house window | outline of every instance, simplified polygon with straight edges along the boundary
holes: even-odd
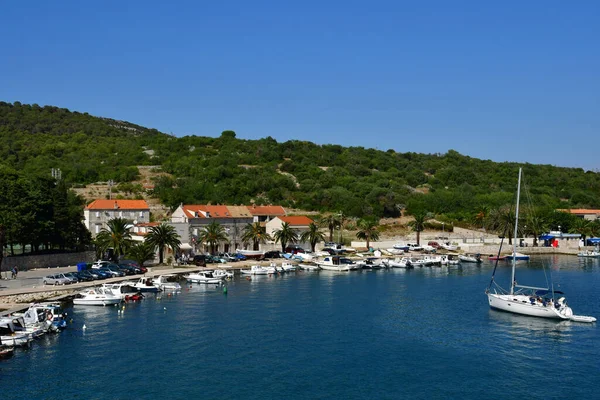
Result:
[[[101,213],[99,212],[101,211],[96,211],[96,217],[99,218]]]
[[[100,224],[96,224],[95,227],[95,233],[99,233],[100,231],[101,226]]]
[[[119,217],[123,217],[123,211],[119,211]]]
[[[143,211],[140,211],[139,213],[139,217],[142,218],[144,217],[144,215]]]

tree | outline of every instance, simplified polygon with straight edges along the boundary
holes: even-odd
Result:
[[[150,228],[150,231],[147,235],[145,240],[152,249],[158,248],[159,254],[159,264],[163,263],[165,247],[171,248],[174,253],[179,250],[181,244],[180,237],[173,226],[162,222],[161,224]]]
[[[229,242],[228,237],[224,228],[221,224],[213,220],[210,224],[205,227],[200,231],[198,236],[198,240],[205,243],[210,246],[211,250],[211,254],[214,254],[216,246],[221,242]]]
[[[315,248],[317,243],[325,240],[325,235],[320,230],[319,226],[316,223],[312,222],[309,225],[309,229],[301,234],[300,239],[302,242],[306,242],[310,243],[312,252],[315,252]]]
[[[420,244],[420,232],[422,232],[425,228],[424,226],[426,221],[429,219],[429,214],[423,211],[418,211],[413,214],[414,220],[410,222],[409,223],[408,225],[415,231],[417,236],[416,235],[417,244]]]
[[[328,214],[320,218],[320,225],[327,228],[329,231],[329,241],[332,242],[334,241],[333,235],[336,228],[340,228],[341,226],[341,222],[338,215],[334,214]]]
[[[253,243],[253,250],[259,250],[259,244],[265,243],[272,238],[266,233],[266,228],[259,223],[261,222],[256,222],[254,223],[248,223],[244,228],[244,232],[242,236],[242,240],[245,244],[251,242]]]
[[[280,242],[282,247],[282,252],[285,252],[285,247],[286,249],[288,243],[297,243],[298,239],[298,233],[296,229],[292,228],[288,222],[284,222],[280,229],[274,231],[274,235],[273,235],[275,242]]]
[[[123,218],[115,218],[108,221],[107,228],[103,228],[96,237],[96,245],[99,251],[104,254],[110,249],[113,249],[113,261],[117,261],[120,256],[126,254],[127,251],[133,243],[129,229],[132,223],[128,220]]]
[[[356,234],[356,237],[361,240],[365,240],[367,248],[370,249],[370,240],[376,241],[379,239],[379,235],[378,224],[375,220],[371,219],[360,219],[357,224],[359,230]]]
[[[139,266],[143,266],[145,262],[153,260],[155,255],[154,246],[153,246],[146,242],[140,242],[142,243],[137,243],[131,246],[127,252],[127,256],[137,262]]]

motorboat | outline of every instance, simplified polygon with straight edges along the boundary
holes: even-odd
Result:
[[[224,277],[218,276],[218,277],[214,275],[214,272],[210,271],[200,271],[198,272],[194,272],[184,276],[185,279],[189,282],[195,283],[212,284],[219,284],[223,282]]]
[[[298,264],[298,266],[300,269],[308,271],[316,271],[320,270],[320,267],[317,265],[315,264],[302,263]]]
[[[458,248],[459,247],[455,245],[450,243],[451,242],[444,242],[446,243],[441,243],[440,246],[443,249],[450,251],[456,251]]]
[[[410,258],[406,257],[396,257],[396,258],[388,260],[387,259],[387,264],[389,267],[396,268],[413,268]]]
[[[227,279],[231,279],[234,277],[234,273],[233,272],[222,269],[215,269],[212,273],[215,278]]]
[[[384,250],[391,255],[400,255],[406,253],[404,252],[409,250],[407,250],[392,248],[388,248]]]
[[[587,250],[577,253],[578,257],[585,257],[596,258],[600,257],[600,251],[594,250]]]
[[[471,254],[465,253],[466,254],[462,254],[458,255],[459,260],[463,262],[475,263],[479,263],[482,262],[480,253],[475,254]]]
[[[393,249],[400,250],[403,252],[405,252],[409,251],[409,247],[407,244],[399,243],[398,243],[393,245]]]
[[[31,324],[29,325],[25,323],[23,315],[11,315],[12,321],[16,331],[22,333],[26,333],[30,334],[33,339],[39,338],[45,334],[48,330],[48,326],[43,323]]]
[[[140,290],[134,287],[132,283],[124,282],[116,282],[114,283],[106,283],[101,286],[106,290],[110,290],[113,295],[117,296],[126,301],[132,299],[136,299],[140,294]]]
[[[358,264],[351,260],[345,257],[337,256],[328,256],[320,260],[315,262],[320,268],[324,270],[345,272],[348,271],[361,269],[362,267]]]
[[[130,283],[130,286],[131,285],[138,290],[143,293],[146,292],[153,292],[155,293],[161,291],[160,287],[156,286],[154,283],[154,279],[150,277],[147,277],[143,276],[145,277],[140,277],[140,279],[136,282]]]
[[[516,259],[514,260],[521,261],[526,261],[530,260],[530,257],[531,256],[520,253],[514,252],[513,253],[506,256],[506,259],[509,260]]]
[[[177,275],[170,274],[168,275],[161,275],[157,277],[154,281],[154,285],[160,289],[166,291],[176,291],[181,290],[181,285],[176,280],[178,279]]]
[[[33,338],[32,334],[27,332],[19,332],[16,328],[11,317],[5,317],[0,319],[0,339],[2,343],[10,346],[21,347],[28,347]]]
[[[67,327],[67,323],[65,317],[66,313],[63,312],[61,304],[57,302],[44,302],[42,303],[32,303],[29,307],[23,314],[23,318],[26,326],[36,326],[41,323],[49,332],[59,332]]]
[[[87,288],[76,295],[76,296],[73,300],[73,305],[80,305],[101,306],[112,305],[120,303],[122,300],[121,296],[115,294],[110,290],[101,286],[99,287]]]
[[[596,317],[575,315],[572,309],[568,306],[563,292],[554,290],[554,286],[549,283],[547,287],[526,286],[518,283],[515,276],[516,272],[517,257],[516,246],[518,236],[519,206],[522,169],[519,167],[519,173],[517,190],[512,264],[509,290],[505,290],[495,282],[495,276],[496,268],[494,268],[490,282],[485,291],[490,308],[517,314],[553,319],[592,323],[596,321]],[[545,271],[544,276],[547,282],[547,276]]]
[[[276,273],[276,271],[274,267],[266,267],[258,265],[252,265],[250,269],[242,269],[241,272],[242,274],[253,275],[266,275]]]
[[[291,263],[287,262],[282,262],[281,267],[284,272],[289,272],[296,271],[297,267],[296,264]]]

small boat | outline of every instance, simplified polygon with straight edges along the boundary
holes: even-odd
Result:
[[[30,334],[33,339],[39,338],[45,334],[48,330],[48,326],[43,323],[31,324],[27,325],[22,315],[13,315],[9,318],[12,318],[13,324],[17,332]]]
[[[106,290],[111,290],[112,294],[119,297],[123,300],[138,300],[140,296],[140,290],[134,287],[131,283],[125,282],[118,282],[114,283],[106,283],[101,286]]]
[[[530,260],[530,257],[531,256],[520,253],[514,252],[511,254],[506,256],[507,261],[508,260],[512,260],[513,258],[518,261],[526,261]]]
[[[396,268],[413,268],[410,258],[406,257],[397,257],[392,260],[387,260],[387,264],[389,267]]]
[[[176,291],[181,290],[181,286],[176,280],[178,279],[177,275],[170,274],[168,275],[161,275],[157,277],[154,281],[154,285],[160,289],[166,291]]]
[[[73,305],[86,305],[101,306],[112,305],[120,303],[122,300],[120,296],[115,294],[110,290],[103,287],[96,287],[92,288],[89,288],[82,291],[73,299]]]
[[[443,249],[450,251],[455,251],[459,248],[456,245],[452,244],[449,242],[444,242],[446,243],[441,243],[440,246]]]
[[[323,260],[315,262],[320,268],[324,270],[344,272],[354,270],[361,269],[360,265],[347,258],[339,256],[330,256],[323,258]]]
[[[231,279],[234,277],[234,273],[230,271],[227,271],[223,269],[217,269],[212,272],[212,273],[215,278],[227,279]]]
[[[4,318],[0,318],[0,341],[5,344],[10,346],[21,347],[28,347],[30,343],[34,337],[30,333],[26,332],[19,332],[15,327],[11,317],[6,317]]]
[[[291,272],[296,270],[296,265],[288,262],[282,262],[281,267],[281,268],[283,271],[284,272]]]
[[[497,260],[502,261],[507,260],[507,256],[506,255],[502,256],[490,255],[488,258],[488,260],[492,261],[496,261]]]
[[[272,267],[266,267],[258,265],[254,265],[249,269],[242,269],[241,272],[242,274],[253,275],[266,275],[276,273],[276,270]]]
[[[404,252],[409,250],[407,250],[392,248],[388,248],[384,250],[393,255],[400,255],[406,253]]]
[[[252,250],[248,250],[236,249],[236,253],[240,254],[249,259],[256,259],[263,258],[265,253],[264,251],[256,250],[258,251]]]
[[[195,283],[212,284],[219,284],[223,282],[224,277],[216,277],[212,271],[198,271],[200,272],[191,273],[183,277],[189,282]]]
[[[143,293],[146,292],[153,292],[155,293],[161,291],[161,290],[158,286],[154,285],[154,281],[153,278],[149,277],[141,277],[137,282],[129,283],[132,286],[136,289]]]
[[[393,249],[400,250],[403,252],[408,252],[409,250],[409,246],[406,244],[398,243],[393,245]]]
[[[320,267],[318,265],[314,264],[301,263],[297,265],[300,269],[308,271],[316,271],[320,270]]]
[[[587,257],[596,258],[600,257],[600,251],[592,250],[585,250],[587,251],[583,251],[577,254],[579,258],[580,257]]]
[[[466,254],[462,254],[458,255],[459,260],[463,262],[475,263],[479,263],[482,262],[480,253],[475,254],[471,254],[465,253]]]
[[[68,327],[65,318],[66,313],[63,312],[61,304],[56,302],[45,302],[43,303],[37,303],[31,304],[29,308],[22,314],[26,326],[36,326],[39,324],[45,325],[45,330],[52,332],[58,332]]]

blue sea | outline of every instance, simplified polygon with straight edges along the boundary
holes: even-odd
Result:
[[[490,310],[484,292],[490,280],[493,263],[438,268],[400,269],[342,273],[326,272],[301,272],[269,277],[237,278],[227,284],[227,295],[217,286],[186,285],[180,294],[149,296],[141,302],[126,304],[123,314],[115,307],[74,307],[67,310],[73,320],[65,332],[35,341],[30,349],[16,351],[14,357],[0,362],[1,397],[9,399],[276,399],[483,399],[487,398],[554,399],[598,398],[597,387],[600,377],[600,333],[597,324],[551,321]],[[563,256],[538,257],[517,267],[517,279],[521,284],[543,285],[551,278],[556,289],[566,291],[567,299],[576,314],[600,317],[600,261]],[[509,283],[510,264],[500,262],[496,278],[499,283]]]

